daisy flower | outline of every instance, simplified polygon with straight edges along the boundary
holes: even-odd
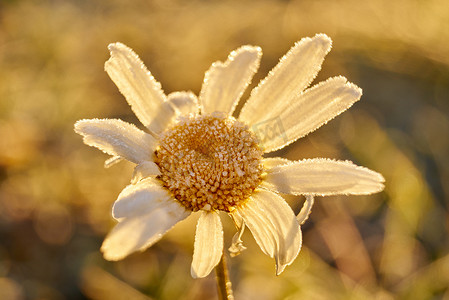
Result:
[[[263,155],[280,149],[315,130],[347,109],[362,96],[362,90],[339,75],[307,88],[319,71],[325,56],[331,50],[331,39],[322,33],[312,38],[305,38],[297,42],[251,93],[237,119],[232,116],[238,102],[258,68],[262,52],[259,47],[244,46],[232,52],[225,62],[215,62],[206,73],[199,97],[190,92],[176,92],[166,95],[134,51],[120,43],[109,44],[111,57],[105,64],[105,69],[146,129],[145,131],[118,119],[102,119],[80,120],[75,125],[75,131],[83,136],[86,144],[97,148],[113,156],[104,163],[108,166],[124,158],[136,165],[131,184],[124,188],[113,205],[112,215],[119,222],[106,237],[101,248],[105,258],[109,260],[119,260],[136,251],[143,251],[155,243],[176,224],[193,213],[199,214],[196,230],[191,273],[193,277],[206,277],[220,261],[223,251],[223,230],[219,212],[225,212],[231,216],[238,229],[230,248],[231,255],[236,255],[246,248],[242,245],[241,236],[245,227],[249,228],[261,250],[276,260],[276,273],[280,274],[298,255],[302,242],[300,226],[310,213],[314,195],[369,194],[382,191],[384,179],[380,174],[347,161],[339,161],[321,158],[292,161],[282,158],[264,158]],[[306,195],[306,202],[297,217],[280,194]]]

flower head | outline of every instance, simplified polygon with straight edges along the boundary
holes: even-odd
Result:
[[[234,210],[236,206],[244,202],[253,192],[260,182],[263,169],[262,162],[263,151],[259,147],[256,136],[249,129],[246,125],[233,118],[221,113],[213,113],[186,118],[181,120],[161,137],[155,160],[161,172],[160,179],[165,187],[170,190],[176,199],[189,210],[193,211],[204,210],[220,210],[228,212]]]
[[[276,273],[280,274],[298,255],[302,242],[300,226],[307,218],[313,204],[313,195],[358,194],[371,194],[382,190],[384,179],[380,174],[347,161],[338,161],[327,159],[312,159],[293,161],[281,158],[264,158],[263,154],[280,149],[315,130],[348,108],[361,97],[361,90],[341,76],[331,78],[310,88],[306,89],[320,69],[325,56],[331,49],[331,39],[322,33],[312,38],[305,38],[295,44],[279,63],[253,91],[236,119],[232,115],[237,104],[259,65],[262,49],[251,46],[244,46],[232,52],[225,63],[215,62],[206,73],[199,99],[192,92],[176,92],[166,96],[158,83],[131,49],[121,43],[109,44],[111,57],[105,64],[106,71],[118,87],[147,131],[143,131],[131,124],[115,119],[80,120],[75,125],[75,131],[83,136],[86,144],[96,147],[113,156],[106,165],[123,158],[137,165],[131,182],[120,194],[113,207],[113,217],[119,222],[105,239],[101,249],[106,259],[119,260],[133,252],[150,247],[177,223],[193,213],[200,213],[197,225],[191,274],[195,277],[205,277],[219,263],[223,249],[223,230],[218,211],[224,211],[231,216],[239,230],[230,248],[231,255],[236,255],[244,249],[241,239],[244,227],[248,227],[262,251],[276,260]],[[304,207],[297,217],[279,194],[306,195]]]

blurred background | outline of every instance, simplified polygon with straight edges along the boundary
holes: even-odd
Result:
[[[244,44],[260,45],[264,52],[260,69],[250,88],[254,87],[299,38],[324,32],[334,40],[333,46],[315,83],[334,75],[343,75],[363,89],[362,100],[330,123],[285,149],[274,154],[294,159],[325,157],[350,160],[382,173],[386,179],[385,192],[370,196],[318,197],[310,219],[303,227],[304,246],[297,260],[279,277],[275,276],[273,260],[263,254],[248,231],[243,237],[248,250],[230,261],[231,275],[236,299],[449,299],[449,21],[449,4],[446,0],[301,1],[248,0],[232,1],[161,1],[77,0],[67,1],[0,0],[0,299],[213,299],[217,297],[214,275],[194,281],[190,275],[196,219],[191,218],[179,224],[154,247],[118,262],[106,262],[99,251],[102,240],[115,223],[110,214],[112,204],[121,190],[130,182],[132,165],[124,162],[107,169],[102,168],[107,155],[85,145],[72,128],[76,120],[84,118],[119,118],[140,125],[122,96],[103,70],[103,64],[109,57],[107,44],[121,40],[137,52],[167,93],[189,89],[198,95],[204,74],[213,61],[225,59],[230,51]],[[226,248],[235,230],[227,217],[223,215]],[[289,197],[289,203],[297,212],[304,201],[299,197]]]

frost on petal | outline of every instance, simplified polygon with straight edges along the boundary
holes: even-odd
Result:
[[[258,133],[265,152],[270,152],[280,149],[315,130],[320,127],[346,110],[359,100],[362,94],[362,90],[352,83],[347,82],[346,78],[339,76],[327,80],[318,84],[298,95],[283,103],[279,102],[268,110],[268,113],[262,118],[255,121],[259,122],[252,126],[254,131]],[[269,126],[273,126],[274,121],[276,123],[278,132],[270,135],[266,134]]]
[[[145,161],[136,166],[133,173],[131,182],[134,184],[147,177],[152,176],[156,176],[161,175],[161,173],[158,166],[153,162],[149,161]]]
[[[316,76],[320,69],[326,55],[330,51],[332,42],[330,38],[323,34],[318,34],[312,38],[304,38],[295,44],[266,77],[251,93],[250,97],[242,109],[239,119],[246,122],[251,125],[267,119],[264,115],[280,103],[287,103],[295,96],[302,92],[311,82]]]
[[[305,197],[305,201],[302,208],[301,209],[296,218],[297,218],[299,224],[301,225],[305,223],[309,216],[314,203],[314,196],[312,195],[306,195]]]
[[[143,125],[152,131],[157,132],[162,132],[165,128],[163,124],[159,123],[160,120],[156,120],[157,116],[162,115],[171,114],[173,109],[171,106],[163,105],[166,99],[164,92],[162,91],[160,83],[156,81],[135,52],[131,49],[123,44],[119,43],[113,43],[108,46],[111,56],[109,60],[105,63],[105,70],[124,96],[134,112]]]
[[[105,168],[109,168],[117,164],[123,160],[123,158],[119,156],[113,156],[109,158],[105,161],[104,166]]]
[[[152,156],[156,145],[156,140],[150,135],[144,132],[133,125],[117,119],[91,119],[89,120],[81,120],[75,123],[75,131],[84,137],[84,141],[87,145],[95,147],[110,155],[122,157],[134,163],[138,164],[144,161],[153,160]]]
[[[302,238],[299,224],[292,210],[284,200],[283,198],[276,194],[269,191],[261,190],[257,190],[241,207],[237,208],[238,212],[242,217],[245,223],[252,233],[257,243],[265,254],[276,258],[276,274],[279,275],[286,267],[292,263],[299,253],[302,243]]]
[[[167,190],[161,185],[157,179],[153,178],[146,178],[135,184],[131,184],[124,188],[113,205],[112,214],[115,219],[129,218],[143,215],[148,213],[161,206],[167,205],[167,203],[174,200]]]
[[[259,47],[247,46],[243,46],[232,52],[225,63],[219,62],[215,62],[206,73],[200,95],[201,113],[211,113],[217,111],[223,112],[231,116],[239,100],[258,68],[262,52]]]
[[[179,116],[183,115],[187,115],[191,113],[198,113],[199,109],[198,100],[196,96],[191,92],[174,92],[169,94],[166,101],[161,105],[160,110],[165,111],[153,117],[153,122],[159,125],[160,128],[167,128],[174,123]]]
[[[114,261],[122,259],[133,252],[140,250],[142,251],[149,247],[161,239],[163,235],[177,223],[187,217],[189,213],[177,203],[173,200],[172,202],[167,202],[167,205],[161,206],[147,214],[134,217],[126,218],[117,224],[107,236],[104,241],[101,248],[105,259]]]
[[[217,212],[213,211],[207,212],[202,210],[197,224],[194,247],[193,261],[191,267],[191,275],[195,278],[201,278],[207,276],[211,271],[219,262],[223,253],[223,230],[220,218]]]
[[[268,170],[274,167],[281,165],[287,164],[291,162],[290,160],[285,158],[279,157],[275,157],[271,158],[265,158],[262,160],[262,164],[263,164],[265,170]]]
[[[348,161],[338,161],[327,159],[306,159],[308,160],[296,161],[289,164],[276,167],[269,170],[265,179],[262,184],[263,187],[278,192],[298,195],[302,194],[321,195],[352,194],[359,195],[376,193],[383,190],[383,186],[384,178],[378,173],[363,167],[358,166]]]
[[[192,92],[188,91],[182,91],[180,92],[174,92],[169,94],[167,100],[171,105],[175,108],[179,115],[198,114],[199,112],[199,102],[196,96]]]

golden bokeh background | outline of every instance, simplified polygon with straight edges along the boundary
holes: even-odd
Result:
[[[138,124],[131,110],[102,67],[109,56],[107,44],[121,40],[137,52],[167,93],[179,90],[191,90],[198,95],[204,73],[213,61],[224,60],[230,51],[244,44],[260,45],[264,52],[260,69],[253,81],[252,88],[276,64],[281,56],[300,38],[322,32],[332,37],[334,44],[316,81],[341,74],[364,89],[362,100],[330,123],[276,154],[293,159],[320,157],[347,159],[381,172],[386,178],[386,191],[369,196],[318,197],[310,219],[303,227],[304,246],[297,260],[279,277],[275,276],[274,261],[264,255],[247,231],[243,237],[248,249],[230,262],[235,299],[449,299],[449,7],[446,0],[303,1],[299,0],[223,1],[142,0],[130,1],[108,0],[0,0],[0,299],[213,299],[217,296],[214,276],[195,280],[190,277],[195,221],[191,218],[179,224],[157,244],[143,253],[137,253],[120,262],[106,262],[99,251],[102,240],[114,223],[110,215],[111,205],[132,175],[132,165],[125,162],[107,169],[102,168],[106,155],[85,145],[72,128],[76,120],[86,118],[118,118]],[[223,215],[226,247],[234,231],[231,222]],[[290,196],[289,202],[297,212],[304,199]]]

